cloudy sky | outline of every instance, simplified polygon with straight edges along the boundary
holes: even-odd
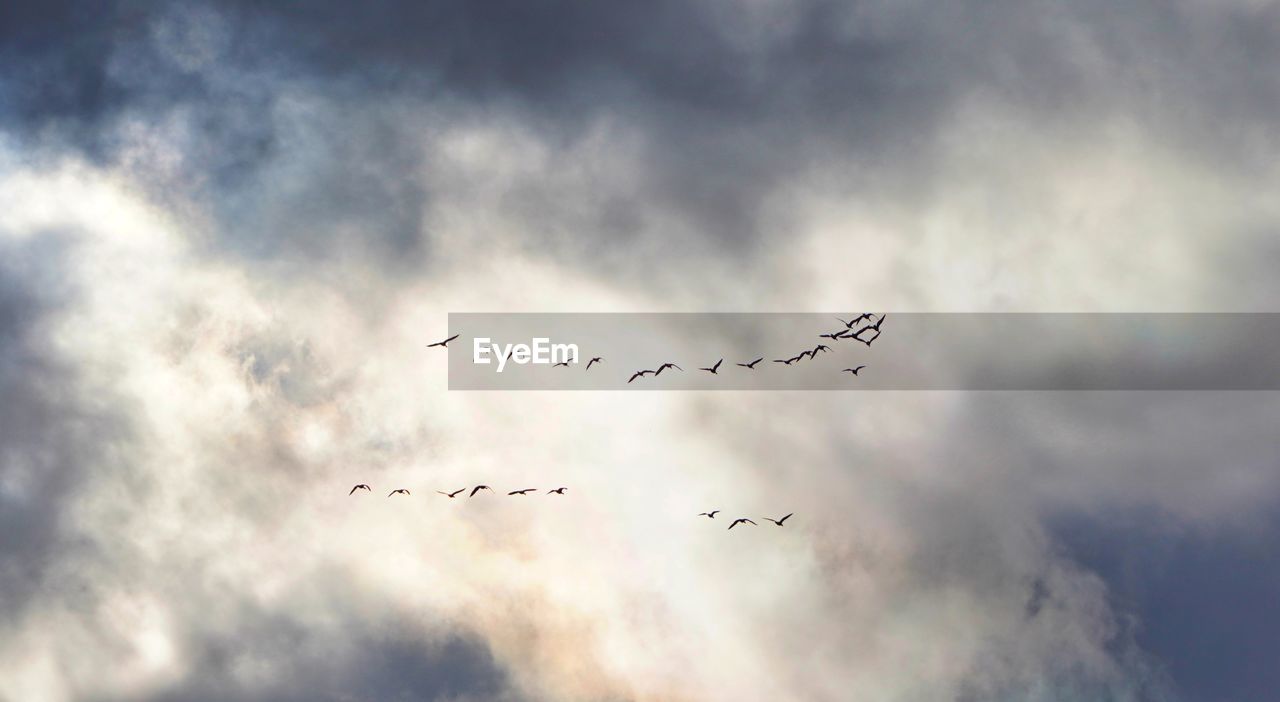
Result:
[[[696,0],[623,4],[498,2],[114,3],[17,0],[0,6],[0,693],[3,701],[326,700],[1259,700],[1275,694],[1280,580],[1280,398],[1271,392],[449,393],[446,354],[423,346],[447,335],[449,312],[1177,312],[1280,312],[1280,6],[1267,0],[1011,2]],[[446,499],[434,493],[484,482],[499,488],[570,486],[565,497]],[[752,516],[797,513],[784,528],[725,529],[691,516],[709,508]]]

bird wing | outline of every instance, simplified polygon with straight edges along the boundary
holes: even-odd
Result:
[[[790,513],[779,520],[778,521],[779,526],[793,515],[793,513]]]
[[[354,493],[358,488],[359,490],[359,486],[354,486],[349,493],[349,495],[354,494]]]

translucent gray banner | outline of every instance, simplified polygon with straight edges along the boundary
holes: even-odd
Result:
[[[566,314],[450,313],[450,344],[430,350],[449,353],[449,390],[1257,390],[1280,390],[1280,313],[1183,314],[869,313],[598,313]]]

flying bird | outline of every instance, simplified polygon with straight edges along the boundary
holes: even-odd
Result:
[[[466,491],[467,488],[463,488],[455,491],[451,493],[447,493],[442,491],[437,491],[438,493],[446,496],[452,499],[456,497],[459,494]]]
[[[549,490],[547,494],[553,494],[564,495],[567,488],[565,487],[560,487],[555,489]]]
[[[428,345],[427,348],[438,347],[447,348],[447,344],[460,336],[456,334],[442,341],[434,343]]]
[[[858,375],[860,370],[866,367],[866,365],[860,365],[854,368],[846,368],[841,372],[849,372],[856,376]]]
[[[709,372],[713,374],[718,374],[718,369],[724,359],[720,359],[718,362],[711,367],[707,368],[698,368],[702,370]]]
[[[845,325],[847,329],[852,329],[853,326],[861,321],[871,319],[872,315],[869,313],[862,313],[853,319],[847,322],[837,317],[838,321]]]
[[[866,327],[848,338],[852,338],[867,345],[869,348],[876,339],[877,339],[881,332],[870,327]],[[863,339],[860,335],[863,331],[872,330],[876,332],[875,335],[867,339]]]
[[[601,357],[592,357],[586,366],[585,370],[589,370],[591,366],[595,363],[604,361]]]
[[[629,384],[636,379],[643,376],[647,374],[656,374],[651,370],[641,370],[633,374],[628,381]]]
[[[737,363],[736,365],[750,369],[754,370],[754,366],[763,360],[762,356],[749,363]]]
[[[774,359],[773,362],[778,363],[782,363],[786,365],[791,365],[797,358],[793,358],[791,359],[785,359],[787,360],[779,359]]]
[[[528,488],[530,489],[525,489],[513,491],[508,493],[508,496],[520,495],[523,496],[528,494],[528,493],[536,491],[536,488]]]
[[[700,513],[700,514],[696,516],[705,516],[709,518],[714,519],[716,514],[721,510],[712,510],[714,511]]]
[[[811,353],[811,359],[818,351],[825,352],[830,352],[830,347],[820,344],[815,347]]]
[[[397,489],[392,491],[388,494],[388,498],[389,497],[396,494],[400,494],[411,495],[410,491],[406,489]]]
[[[567,367],[569,366],[569,362],[565,362],[554,363],[552,367]]]
[[[773,523],[780,527],[783,526],[785,521],[791,517],[793,513],[789,513],[789,514],[781,518],[776,520],[768,517],[763,517],[764,519]]]
[[[660,374],[663,370],[669,368],[674,368],[679,371],[683,372],[683,369],[677,365],[673,363],[664,363],[659,366],[655,373],[655,376]]]
[[[841,339],[847,330],[841,330],[836,332],[824,334],[819,334],[820,338],[828,338],[834,340]]]
[[[487,490],[492,491],[492,488],[486,485],[478,485],[472,489],[469,497],[474,497],[479,491],[483,490]]]
[[[756,525],[755,521],[745,518],[740,518],[733,521],[728,529],[731,530],[735,526],[741,523],[746,523]]]
[[[371,491],[370,485],[362,484],[358,484],[353,487],[349,493],[349,496],[357,490],[361,490],[362,489],[366,491]]]

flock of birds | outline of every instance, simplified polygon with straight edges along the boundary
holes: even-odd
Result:
[[[494,491],[490,486],[481,484],[473,487],[465,487],[452,492],[436,491],[437,493],[452,499],[465,492],[470,491],[469,497],[475,497],[480,491]],[[524,488],[506,493],[510,496],[523,496],[538,490],[538,488]],[[372,488],[367,484],[360,483],[351,488],[349,496],[360,490],[372,492]],[[387,497],[402,494],[408,496],[412,494],[410,490],[403,488],[397,488],[388,493]],[[546,491],[549,494],[564,495],[568,487],[560,487]]]
[[[845,327],[836,331],[818,335],[834,342],[847,339],[858,341],[869,347],[879,336],[887,314],[862,313],[847,321],[837,318]],[[806,358],[813,360],[820,353],[830,352],[832,348],[820,343],[813,348],[805,350],[792,357],[784,359],[773,359],[773,362],[789,366]],[[653,369],[640,370],[632,373],[627,384],[649,375],[656,377],[666,370],[672,369],[683,372],[683,368],[672,362],[666,362]],[[436,491],[440,494],[452,499],[470,490],[468,497],[475,497],[480,491],[492,491],[491,487],[485,484],[450,492]],[[728,531],[739,525],[758,525],[751,518],[738,517],[729,524]],[[779,518],[761,517],[781,528],[792,517],[793,512]],[[458,338],[459,333],[441,341],[429,344],[428,348],[437,347],[447,349],[449,343]],[[722,357],[712,366],[697,369],[717,376],[723,361]],[[525,488],[508,492],[507,496],[525,496],[538,490],[537,488]],[[748,362],[734,365],[755,371],[755,366],[763,361],[763,356]],[[696,516],[714,520],[720,509],[700,513]],[[604,361],[603,357],[593,357],[587,362],[585,370],[590,370],[593,365]],[[370,485],[358,484],[351,489],[349,496],[360,490],[371,491]],[[841,370],[857,376],[865,364]],[[398,494],[411,495],[408,489],[396,489],[389,492],[388,497]],[[567,487],[548,490],[547,494],[565,495]],[[553,364],[553,367],[569,367],[569,361]]]
[[[473,498],[482,491],[488,491],[493,492],[493,488],[487,485],[481,484],[473,487],[469,486],[450,492],[436,490],[437,493],[451,499],[457,498],[460,494],[469,492],[468,498]],[[539,490],[538,488],[523,488],[507,492],[507,496],[526,496]],[[740,524],[758,525],[751,518],[741,517],[734,520],[729,526],[729,531]],[[347,496],[352,496],[358,491],[372,492],[371,485],[361,483],[353,486]],[[790,513],[780,518],[776,519],[768,517],[761,518],[780,527],[794,514]],[[412,496],[411,490],[404,488],[398,488],[390,491],[386,497],[398,495]],[[559,487],[545,491],[547,495],[565,495],[568,487]],[[721,510],[717,509],[712,511],[700,513],[696,516],[714,519]]]
[[[836,318],[845,326],[841,329],[818,336],[835,341],[851,339],[862,343],[869,347],[880,335],[887,314],[862,313],[847,321],[841,318]],[[788,358],[772,359],[772,362],[788,366],[805,359],[814,360],[818,353],[825,353],[833,350],[829,346],[819,343],[811,349],[804,350]],[[655,369],[646,369],[635,371],[628,379],[627,384],[650,375],[657,377],[665,370],[672,369],[683,372],[683,368],[672,362],[662,364]],[[756,366],[763,361],[765,357],[759,357],[751,361],[738,363],[734,365],[754,371]],[[717,376],[724,360],[722,357],[712,366],[697,369]],[[867,366],[861,365],[841,370],[856,376]],[[604,360],[596,356],[588,364],[588,371],[591,364]]]
[[[860,342],[869,347],[879,338],[887,314],[862,313],[847,321],[841,318],[837,318],[844,326],[836,331],[820,334],[819,337],[837,341],[850,339]],[[796,355],[788,358],[772,359],[772,362],[789,366],[807,358],[812,361],[820,353],[831,352],[830,346],[820,343],[810,349],[802,350]],[[673,362],[666,362],[653,369],[644,369],[636,371],[627,379],[628,384],[647,376],[660,376],[664,371],[673,369],[684,373],[684,368]],[[697,369],[717,376],[724,359],[722,358],[709,367],[701,367]],[[751,361],[734,365],[754,371],[756,366],[763,361],[765,357],[759,357]],[[459,333],[439,342],[429,344],[427,348],[438,347],[447,349],[448,343],[458,338]],[[857,376],[867,365],[858,365],[841,371]],[[594,364],[605,362],[602,357],[596,356],[588,360],[585,370],[589,371]],[[566,361],[553,364],[553,367],[569,367],[570,363]]]

